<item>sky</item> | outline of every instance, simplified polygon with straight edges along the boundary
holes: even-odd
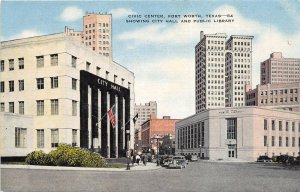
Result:
[[[19,38],[63,32],[65,25],[78,31],[82,30],[82,16],[86,13],[111,13],[113,17],[113,60],[127,68],[135,74],[135,103],[142,104],[151,101],[157,101],[158,107],[158,117],[168,115],[174,118],[184,118],[195,113],[195,73],[194,48],[200,39],[200,30],[207,34],[226,33],[228,38],[232,35],[249,35],[254,36],[253,43],[252,84],[253,89],[259,83],[260,69],[260,62],[269,58],[271,52],[282,52],[285,58],[300,58],[300,0],[269,0],[263,1],[255,0],[243,1],[207,0],[191,1],[187,0],[177,1],[122,1],[1,1],[1,20],[0,35],[1,41]],[[222,19],[234,19],[234,22],[222,23],[209,22],[197,23],[185,23],[181,22],[184,15],[201,15],[202,20],[208,19],[207,15],[233,15],[233,17],[222,17]],[[130,23],[126,22],[133,15],[140,15],[144,21],[146,15],[164,15],[161,23],[154,22],[155,18],[149,19],[149,23]],[[166,23],[169,15],[181,15],[181,18],[174,19],[179,23]]]

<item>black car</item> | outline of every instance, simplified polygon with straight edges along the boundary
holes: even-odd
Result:
[[[257,160],[257,162],[272,162],[272,159],[267,156],[259,156]]]

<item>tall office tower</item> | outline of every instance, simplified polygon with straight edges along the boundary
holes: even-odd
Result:
[[[216,108],[225,107],[225,52],[226,34],[221,33],[213,34],[204,34],[202,30],[200,33],[200,41],[195,47],[195,84],[196,88],[195,90],[196,114],[206,109],[211,108]]]
[[[145,105],[140,104],[140,105],[135,104],[135,114],[139,113],[138,114],[138,118],[137,121],[135,125],[136,130],[137,129],[146,121],[150,119],[150,115],[153,114],[153,117],[156,118],[157,116],[157,105],[156,101],[150,101],[149,103],[145,103]]]
[[[281,52],[275,52],[271,54],[270,53],[270,58],[263,62],[261,62],[261,76],[260,83],[262,84],[283,83],[288,83],[299,82],[300,80],[300,58],[285,58],[283,57]]]
[[[83,18],[83,31],[74,31],[74,30],[67,27],[65,27],[65,34],[75,37],[75,38],[83,43],[94,51],[111,59],[112,61],[112,15],[110,14],[103,14],[87,13]]]
[[[225,70],[226,78],[226,107],[245,106],[245,85],[251,86],[252,78],[252,42],[253,36],[236,35],[232,35],[226,42],[226,58],[225,56],[226,66]]]
[[[200,42],[195,47],[195,86],[196,114],[208,108],[218,108],[228,106],[245,106],[245,91],[244,84],[251,84],[251,74],[252,52],[252,42],[253,36],[232,35],[226,42],[227,35],[223,33],[209,34],[204,34],[202,30],[200,33]]]

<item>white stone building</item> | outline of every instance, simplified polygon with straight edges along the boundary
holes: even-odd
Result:
[[[125,130],[129,130],[131,138],[135,135],[132,119],[134,112],[134,74],[126,68],[91,50],[73,37],[62,33],[1,42],[0,90],[0,117],[1,121],[0,130],[0,153],[1,157],[10,156],[25,156],[28,152],[38,149],[48,152],[56,147],[60,143],[66,143],[82,147],[99,149],[105,157],[117,157],[124,154],[128,140]],[[114,129],[106,113],[114,104],[116,111],[116,124]],[[129,148],[133,148],[133,139],[130,140]]]
[[[261,155],[268,155],[269,157],[282,154],[287,154],[293,156],[297,156],[300,148],[300,114],[296,112],[256,107],[238,107],[232,108],[209,109],[176,122],[176,143],[175,154],[195,154],[203,158],[212,160],[239,159],[250,161],[255,161]]]
[[[157,102],[155,101],[150,101],[147,103],[144,104],[146,105],[139,104],[135,104],[135,114],[138,114],[138,118],[136,123],[135,126],[136,129],[140,128],[142,124],[146,121],[150,119],[151,114],[155,116],[152,117],[157,117]]]
[[[200,35],[200,42],[195,47],[195,92],[196,114],[206,109],[213,108],[221,108],[227,106],[244,106],[245,102],[245,92],[244,85],[251,83],[252,47],[252,40],[253,36],[233,35],[226,41],[227,35],[223,33],[209,34],[204,34],[201,30]]]

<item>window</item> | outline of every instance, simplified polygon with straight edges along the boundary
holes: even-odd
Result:
[[[295,129],[295,122],[292,122],[292,130],[294,133]]]
[[[77,116],[77,101],[74,101],[73,99],[72,104],[72,114],[73,116]]]
[[[229,118],[231,119],[227,119],[227,139],[236,139],[236,133],[237,119],[235,118]]]
[[[289,137],[286,137],[286,147],[289,147]]]
[[[272,136],[272,145],[274,148],[275,144],[275,136]]]
[[[57,66],[58,64],[58,54],[51,54],[50,56],[50,60],[51,66]]]
[[[58,88],[58,77],[51,77],[51,88],[53,89],[54,88]]]
[[[36,56],[37,66],[37,68],[41,68],[44,67],[44,56]]]
[[[24,114],[24,101],[19,101],[19,114]]]
[[[9,102],[9,111],[10,113],[14,113],[14,102]]]
[[[283,137],[279,136],[279,147],[282,147],[282,138]]]
[[[37,102],[37,116],[43,116],[44,114],[44,100],[39,100],[35,101]]]
[[[5,112],[5,104],[6,103],[2,102],[0,104],[0,112]]]
[[[9,59],[9,68],[10,72],[12,70],[14,70],[14,59]]]
[[[201,122],[201,145],[202,147],[205,146],[204,135],[205,134],[204,131],[204,122]]]
[[[44,148],[44,129],[37,129],[37,148]]]
[[[96,67],[96,73],[99,77],[100,75],[100,70],[101,68],[100,67]]]
[[[27,138],[26,136],[27,132],[26,128],[22,128],[16,127],[15,130],[15,147],[18,148],[25,148],[26,146],[26,138]]]
[[[272,120],[272,130],[275,130],[275,120]]]
[[[289,122],[286,122],[286,131],[290,130],[289,129]]]
[[[76,68],[77,62],[77,58],[74,56],[72,56],[72,67],[75,68]]]
[[[59,139],[59,134],[58,129],[51,129],[51,147],[58,147]]]
[[[72,146],[77,146],[77,130],[76,129],[72,129]]]
[[[295,147],[295,137],[292,137],[292,147]]]
[[[73,78],[72,79],[72,89],[74,90],[78,89],[76,88],[77,86],[76,87],[77,84],[77,80]]]
[[[86,71],[90,71],[90,69],[91,63],[87,62],[86,63]]]
[[[9,81],[9,90],[10,92],[14,92],[14,81],[12,80],[13,81]]]
[[[279,121],[279,131],[282,131],[282,121]]]
[[[264,119],[264,130],[267,130],[268,128],[268,124],[267,119]]]
[[[44,78],[37,78],[37,89],[44,89]]]
[[[117,75],[114,75],[114,83],[116,83],[117,79]]]
[[[5,64],[4,60],[1,60],[0,66],[0,70],[2,73],[5,69]]]
[[[24,80],[19,80],[19,91],[24,91]]]
[[[59,106],[58,99],[51,99],[51,115],[58,115],[59,113]]]
[[[0,83],[0,92],[5,92],[5,83],[6,82],[2,81]]]
[[[264,136],[264,146],[267,146],[267,136]]]
[[[109,76],[109,72],[107,70],[106,72],[106,80],[108,80]]]
[[[18,59],[19,63],[19,69],[24,69],[24,58],[20,58]]]

